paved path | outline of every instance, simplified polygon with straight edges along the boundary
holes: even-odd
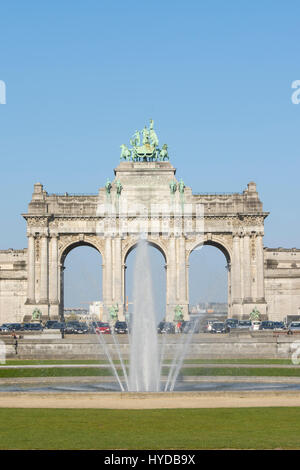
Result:
[[[86,408],[119,409],[156,409],[179,408],[225,408],[258,407],[281,407],[300,406],[300,392],[195,392],[156,393],[158,394],[136,393],[83,393],[45,394],[41,393],[37,394],[31,394],[16,392],[12,392],[8,394],[1,394],[0,408],[77,408],[82,409]]]

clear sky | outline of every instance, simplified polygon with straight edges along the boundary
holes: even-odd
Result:
[[[177,169],[177,173],[194,192],[242,192],[249,181],[255,181],[265,209],[271,212],[265,223],[265,246],[300,247],[299,188],[299,153],[300,106],[292,103],[292,82],[300,79],[299,49],[300,45],[300,1],[255,0],[251,2],[242,0],[169,0],[145,2],[138,1],[60,0],[43,1],[3,0],[0,11],[0,79],[6,83],[6,104],[0,104],[1,216],[0,249],[26,247],[25,223],[20,216],[27,208],[35,182],[42,182],[48,192],[96,193],[119,162],[120,144],[127,143],[135,129],[141,129],[153,117],[160,142],[168,144],[171,162]]]

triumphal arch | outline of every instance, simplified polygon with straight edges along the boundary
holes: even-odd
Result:
[[[176,305],[181,305],[186,318],[188,314],[189,297],[188,286],[188,266],[190,253],[202,244],[215,245],[226,255],[228,270],[228,300],[230,313],[238,315],[249,313],[256,305],[262,313],[266,310],[264,283],[264,255],[263,248],[264,220],[268,213],[264,211],[254,183],[249,183],[247,188],[242,194],[210,195],[194,195],[191,188],[176,179],[176,171],[170,162],[166,143],[160,148],[152,120],[149,127],[133,135],[130,149],[125,144],[121,146],[121,163],[114,169],[115,179],[107,181],[104,187],[100,188],[98,194],[89,196],[48,194],[41,184],[36,184],[27,213],[23,214],[27,222],[28,250],[28,277],[26,306],[30,312],[37,306],[45,317],[58,318],[63,312],[64,260],[69,251],[80,245],[90,245],[101,253],[103,261],[103,302],[107,309],[117,303],[123,314],[125,302],[125,275],[126,257],[136,244],[141,234],[164,255],[166,268],[166,318],[173,320]]]
[[[126,258],[142,235],[164,255],[166,274],[166,319],[173,321],[175,308],[180,306],[186,319],[189,311],[189,257],[192,251],[206,244],[215,246],[223,252],[227,260],[228,282],[228,315],[239,317],[247,315],[255,308],[270,318],[279,319],[288,314],[297,314],[300,306],[300,249],[270,249],[263,246],[265,212],[254,182],[250,182],[242,193],[220,194],[196,194],[180,179],[176,178],[176,170],[171,163],[166,143],[161,147],[151,119],[149,128],[145,126],[141,132],[136,131],[128,146],[122,143],[120,162],[114,170],[114,178],[108,179],[95,195],[49,194],[40,183],[35,184],[28,210],[23,215],[27,223],[28,248],[23,250],[0,250],[0,293],[1,321],[20,321],[37,309],[42,312],[43,318],[57,319],[63,315],[64,281],[64,262],[68,253],[77,246],[88,245],[99,251],[103,262],[103,303],[107,310],[118,304],[120,320],[124,317],[126,298],[125,286]]]

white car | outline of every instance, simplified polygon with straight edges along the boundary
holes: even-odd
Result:
[[[261,323],[260,321],[253,321],[252,320],[250,329],[253,331],[258,331]]]

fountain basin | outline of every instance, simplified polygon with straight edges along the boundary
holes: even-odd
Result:
[[[101,380],[95,380],[95,377],[76,377],[64,378],[66,377],[28,378],[1,379],[0,390],[0,394],[10,392],[41,393],[73,393],[77,394],[84,393],[96,393],[100,395],[108,392],[118,396],[143,396],[148,394],[153,396],[157,393],[160,395],[178,395],[181,393],[204,392],[223,392],[254,391],[300,391],[300,378],[290,377],[238,377],[228,376],[218,377],[212,376],[210,377],[206,376],[197,377],[187,376],[177,381],[173,392],[163,392],[165,380],[162,381],[160,392],[121,392],[117,383],[113,381],[111,377],[101,377]]]

